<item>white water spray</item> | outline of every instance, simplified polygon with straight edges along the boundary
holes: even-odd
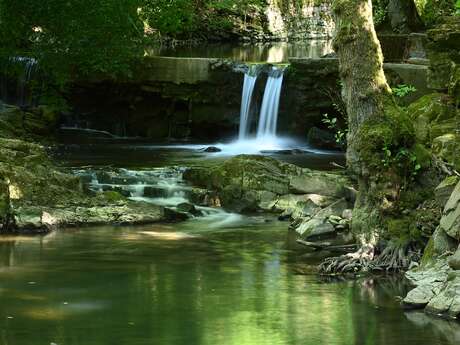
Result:
[[[250,117],[250,113],[253,94],[254,88],[257,80],[258,72],[258,65],[251,65],[246,73],[245,72],[243,87],[241,103],[240,117],[239,136],[239,140],[245,140],[248,138],[251,124]]]
[[[258,76],[252,76],[247,73],[244,76],[244,80],[242,96],[241,104],[240,119],[239,136],[239,140],[247,139],[249,132],[250,123],[249,119],[251,102],[254,88]]]
[[[283,74],[284,70],[274,67],[269,76],[267,82],[262,103],[257,132],[257,140],[264,141],[275,139],[276,137],[277,126],[280,98],[283,80]]]

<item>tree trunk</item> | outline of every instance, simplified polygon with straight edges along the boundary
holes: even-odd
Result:
[[[388,14],[391,26],[394,32],[401,33],[407,33],[414,32],[418,31],[423,28],[422,22],[417,10],[414,0],[389,0],[388,7]]]
[[[397,193],[400,178],[398,169],[382,168],[383,153],[389,147],[397,149],[411,145],[412,135],[409,124],[403,120],[402,112],[395,103],[383,70],[383,57],[381,47],[374,28],[371,0],[335,0],[333,8],[336,19],[336,35],[334,39],[334,47],[339,59],[342,88],[342,96],[347,108],[349,129],[348,137],[347,162],[349,172],[356,177],[359,187],[358,195],[353,214],[352,231],[361,246],[359,252],[346,256],[348,263],[343,264],[350,269],[356,270],[358,266],[365,266],[364,262],[372,261],[374,257],[374,249],[385,228],[385,223],[382,218],[382,210],[389,205]],[[334,271],[337,266],[327,264],[327,271]],[[338,268],[344,268],[341,263]]]

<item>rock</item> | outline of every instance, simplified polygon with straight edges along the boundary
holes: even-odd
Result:
[[[299,201],[308,199],[325,200],[329,197],[333,198],[344,193],[344,185],[349,182],[345,177],[335,174],[303,169],[292,164],[284,163],[269,157],[249,155],[241,155],[229,159],[219,166],[208,168],[194,167],[186,170],[183,175],[184,180],[195,186],[209,190],[216,195],[222,203],[223,207],[238,211],[254,211],[260,209],[266,210],[273,209],[282,213],[286,208],[291,208]],[[279,196],[285,196],[290,194],[294,195],[307,194],[321,194],[317,197],[301,197],[295,201],[293,195],[280,200]]]
[[[449,258],[448,263],[450,267],[454,270],[460,270],[460,245],[459,247],[453,256]]]
[[[3,230],[7,226],[9,231],[30,232],[37,232],[48,231],[58,227],[81,225],[110,224],[142,224],[163,221],[173,221],[185,219],[184,215],[172,210],[146,203],[139,203],[127,200],[119,191],[111,189],[107,191],[96,193],[93,198],[84,193],[80,179],[57,168],[50,159],[42,146],[20,140],[0,139],[0,208]],[[112,181],[114,177],[110,175],[103,175]],[[2,205],[1,201],[7,202]]]
[[[448,235],[446,233],[441,227],[438,227],[433,234],[432,238],[433,248],[433,253],[431,253],[432,257],[426,259],[424,254],[424,260],[433,259],[433,256],[438,256],[454,251],[456,247],[456,241]]]
[[[321,209],[317,212],[311,217],[307,217],[299,218],[301,222],[297,221],[295,223],[291,224],[291,228],[295,230],[301,237],[308,240],[315,237],[335,234],[336,230],[329,220],[332,218],[337,217],[338,221],[337,224],[340,224],[340,216],[345,209],[347,209],[348,204],[345,199],[340,199],[332,204],[325,208]]]
[[[332,215],[328,218],[328,219],[330,223],[336,227],[336,226],[342,224],[340,223],[342,219],[342,218],[338,216]]]
[[[441,135],[454,132],[455,125],[456,111],[455,107],[450,103],[448,99],[444,94],[434,93],[422,97],[408,106],[408,113],[414,124],[415,133],[418,141],[424,144],[431,144],[434,138]]]
[[[460,155],[457,153],[460,152],[460,136],[454,132],[442,135],[435,138],[432,143],[432,150],[435,155],[447,162],[453,164],[456,169],[460,170]]]
[[[352,209],[345,209],[344,211],[343,209],[342,215],[341,213],[342,218],[349,220],[351,220],[352,219],[353,211]]]
[[[178,211],[192,214],[194,216],[201,216],[204,214],[199,210],[197,210],[193,204],[187,203],[182,203],[176,206]]]
[[[203,206],[208,206],[208,205],[207,201],[209,192],[205,189],[199,188],[191,188],[189,199],[193,204]]]
[[[324,218],[313,217],[315,218],[307,219],[302,222],[299,226],[294,229],[303,239],[309,240],[321,238],[328,237],[332,235],[335,235],[336,231],[333,226],[333,225],[327,222]]]
[[[214,146],[210,146],[206,148],[202,151],[204,152],[213,153],[215,153],[223,151],[219,148]]]
[[[460,239],[460,181],[455,188],[451,196],[445,206],[442,217],[440,223],[440,227],[447,234],[454,239]]]
[[[323,197],[318,195],[306,194],[302,195],[292,194],[287,194],[279,197],[275,199],[271,205],[271,209],[275,211],[283,212],[288,209],[292,209],[293,213],[296,213],[300,216],[307,216],[312,215],[318,211],[323,206],[331,203],[332,202],[331,198]]]
[[[458,182],[460,182],[460,178],[457,176],[450,176],[446,178],[435,188],[435,196],[438,203],[440,206],[444,207],[451,195],[454,189]]]
[[[433,314],[440,315],[456,319],[460,314],[460,274],[453,274],[448,280],[442,288],[441,292],[435,295],[430,301],[426,307],[426,312]]]
[[[347,179],[339,175],[330,174],[321,172],[305,171],[300,175],[290,177],[289,188],[290,192],[296,194],[319,194],[324,196],[337,197],[344,197],[346,193],[345,188],[347,183]]]
[[[308,143],[317,148],[336,150],[341,148],[337,143],[334,134],[328,131],[323,130],[316,127],[313,127],[308,131],[307,138]]]
[[[422,285],[410,291],[404,299],[403,302],[404,306],[411,308],[420,309],[425,307],[434,296],[434,293],[431,285]]]

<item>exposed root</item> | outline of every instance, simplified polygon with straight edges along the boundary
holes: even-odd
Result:
[[[412,262],[418,262],[421,257],[421,251],[417,249],[412,245],[401,244],[397,244],[391,243],[379,254],[375,261],[373,270],[400,271],[407,270]]]
[[[388,271],[397,272],[407,270],[409,266],[412,262],[418,262],[421,257],[421,250],[415,249],[412,245],[392,243],[391,241],[384,249],[381,253],[377,254],[374,246],[370,245],[363,245],[357,252],[336,257],[328,258],[319,266],[320,272],[324,274],[348,274],[361,272],[382,271]]]
[[[320,272],[324,274],[336,274],[355,273],[361,271],[367,271],[370,264],[374,258],[375,248],[373,245],[363,245],[357,252],[343,255],[336,257],[327,258],[319,267]]]

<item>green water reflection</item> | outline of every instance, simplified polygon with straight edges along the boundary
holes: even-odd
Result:
[[[67,230],[42,238],[0,238],[0,344],[11,345],[69,344],[73,345],[202,344],[240,345],[271,344],[405,344],[455,344],[460,331],[454,324],[450,333],[440,332],[438,326],[419,314],[405,315],[393,297],[404,290],[400,279],[393,280],[323,283],[313,274],[299,274],[299,268],[308,265],[299,261],[287,242],[286,224],[272,221],[268,223],[259,220],[245,226],[230,227],[214,226],[204,221],[194,221],[182,224],[131,228],[111,227]]]

